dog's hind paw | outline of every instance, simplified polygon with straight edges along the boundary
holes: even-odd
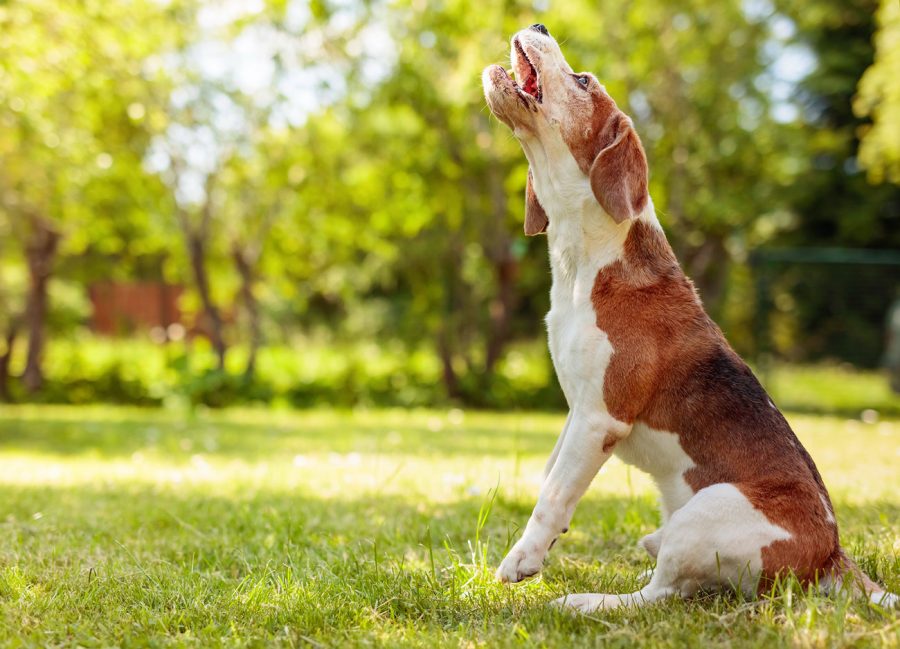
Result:
[[[614,595],[608,595],[592,593],[580,593],[576,594],[570,594],[552,601],[550,605],[560,609],[583,614],[589,614],[602,609],[613,608],[621,606],[622,602]]]

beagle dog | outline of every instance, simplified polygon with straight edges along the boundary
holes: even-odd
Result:
[[[570,594],[554,603],[584,612],[651,603],[670,596],[690,597],[700,589],[729,587],[755,594],[778,575],[792,571],[800,580],[833,589],[845,584],[883,604],[895,604],[899,599],[865,576],[841,548],[830,497],[815,464],[755,377],[705,312],[691,281],[684,275],[658,221],[648,191],[648,164],[634,126],[592,74],[574,72],[543,24],[519,31],[511,40],[511,61],[516,80],[499,64],[483,71],[484,92],[491,112],[513,131],[529,161],[524,226],[527,236],[546,232],[552,271],[551,308],[546,318],[552,362],[571,410],[549,460],[539,498],[522,535],[499,566],[498,579],[516,583],[538,572],[557,537],[567,531],[576,505],[599,470],[612,454],[650,474],[661,492],[662,527],[639,541],[657,564],[648,584],[633,594]]]

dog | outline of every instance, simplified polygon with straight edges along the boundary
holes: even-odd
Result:
[[[526,235],[546,233],[552,272],[551,307],[546,319],[552,361],[569,407],[568,417],[548,462],[538,500],[522,534],[495,573],[502,582],[518,582],[537,573],[558,536],[567,532],[575,507],[602,465],[613,455],[651,475],[661,494],[661,527],[638,542],[657,563],[648,584],[636,592],[624,594],[572,594],[553,603],[583,612],[648,604],[673,596],[691,597],[701,589],[734,588],[752,596],[787,572],[831,590],[847,586],[884,605],[896,605],[899,598],[868,578],[841,549],[832,502],[816,466],[775,404],[705,311],[691,281],[683,273],[657,219],[648,190],[648,163],[635,127],[592,74],[574,72],[545,26],[536,23],[512,36],[510,58],[516,81],[501,65],[487,66],[482,76],[485,97],[492,113],[512,130],[528,159],[524,227]]]

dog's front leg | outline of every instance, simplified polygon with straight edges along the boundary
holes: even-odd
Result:
[[[578,502],[601,467],[610,456],[616,443],[630,432],[630,426],[615,419],[606,413],[593,413],[586,415],[572,410],[563,433],[557,458],[545,480],[535,507],[522,536],[510,551],[497,570],[497,577],[503,582],[517,582],[538,572],[549,549],[560,534],[566,532]]]

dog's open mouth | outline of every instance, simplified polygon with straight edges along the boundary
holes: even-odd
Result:
[[[516,53],[515,62],[515,74],[517,81],[517,89],[532,97],[540,104],[542,100],[542,92],[540,84],[540,77],[535,67],[526,54],[518,38],[515,38],[514,45]]]

